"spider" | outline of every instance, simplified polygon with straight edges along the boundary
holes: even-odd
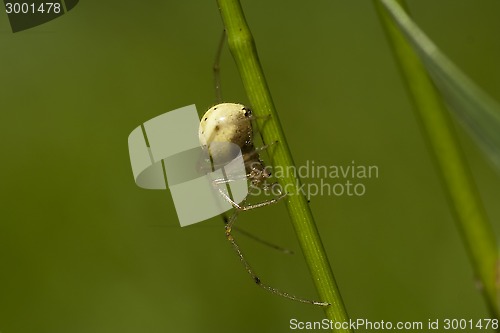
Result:
[[[207,150],[211,159],[219,161],[230,162],[234,157],[234,153],[227,149],[227,145],[218,145],[214,143],[231,143],[237,145],[241,150],[246,173],[246,178],[251,184],[247,197],[240,203],[234,201],[229,193],[217,186],[217,192],[234,208],[234,212],[229,218],[225,217],[225,235],[254,282],[260,287],[274,294],[299,302],[328,307],[329,303],[301,298],[265,284],[261,280],[250,265],[243,254],[232,233],[238,214],[242,212],[263,207],[277,203],[286,197],[287,193],[282,193],[277,183],[268,183],[271,173],[266,168],[259,153],[278,143],[277,141],[257,148],[254,145],[254,137],[253,120],[258,118],[252,114],[251,109],[241,104],[235,103],[222,103],[219,74],[219,66],[221,51],[223,47],[225,38],[225,32],[223,32],[213,68],[214,72],[216,96],[218,104],[210,108],[201,119],[199,129],[199,135],[200,145]],[[278,195],[259,203],[247,204],[247,199],[257,187],[266,191],[273,189],[274,194],[277,190]],[[216,184],[229,183],[232,179],[226,178],[213,180]],[[272,247],[282,249],[278,247],[263,241]]]

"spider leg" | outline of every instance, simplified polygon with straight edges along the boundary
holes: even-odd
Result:
[[[243,155],[246,164],[250,164],[251,165],[254,163],[262,164],[262,162],[259,157],[260,152],[261,152],[278,143],[279,141],[276,140],[268,144],[263,144],[265,145],[256,148],[254,147],[251,151],[245,152],[244,157]]]
[[[216,54],[213,67],[214,80],[216,99],[216,103],[218,104],[222,102],[222,93],[221,89],[220,72],[220,63],[221,55],[225,42],[226,37],[226,33],[225,29],[224,29],[221,36]]]
[[[246,211],[266,206],[274,204],[278,202],[282,199],[287,196],[287,193],[282,194],[279,196],[272,199],[271,199],[254,204],[243,205],[236,203],[233,199],[229,197],[229,195],[222,190],[218,189],[219,192],[225,200],[233,206],[236,210],[241,211]]]
[[[232,230],[239,212],[237,209],[230,218],[225,226],[225,234],[227,239],[230,243],[244,266],[246,270],[254,282],[260,287],[274,294],[296,301],[309,304],[321,306],[328,306],[331,304],[326,302],[316,301],[301,298],[265,284],[261,280],[257,275],[246,259],[232,234]]]

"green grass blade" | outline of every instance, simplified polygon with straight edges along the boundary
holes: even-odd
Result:
[[[402,8],[396,5],[394,0],[382,1],[387,10],[410,42],[422,61],[452,112],[486,155],[500,170],[500,104],[489,96],[470,79],[440,51],[437,47],[408,16]]]
[[[487,220],[486,215],[463,153],[460,148],[452,119],[442,100],[441,96],[428,74],[425,66],[402,31],[411,34],[403,26],[411,28],[414,44],[425,40],[425,44],[419,44],[420,56],[425,49],[426,56],[436,58],[437,50],[405,13],[402,7],[395,0],[375,0],[375,5],[387,34],[411,96],[414,102],[416,111],[420,124],[436,162],[459,228],[477,276],[482,285],[482,290],[488,305],[493,315],[498,318],[499,312],[498,298],[496,282],[497,278],[498,253],[496,242],[491,226]],[[444,66],[432,70],[445,76],[446,84],[457,89],[454,93],[459,95],[467,102],[478,101],[477,97],[483,97],[464,76],[458,77],[458,81],[454,81],[454,75],[458,72],[456,68],[450,73],[451,63],[441,55],[440,62],[434,62],[435,66]]]
[[[276,167],[280,166],[284,170],[294,165],[289,148],[276,111],[261,67],[252,35],[246,22],[240,2],[236,0],[218,0],[219,9],[227,32],[229,47],[237,66],[254,114],[261,117],[271,116],[267,121],[262,119],[258,122],[264,141],[268,143],[278,141],[271,149],[271,162]],[[343,322],[349,321],[328,260],[310,209],[306,199],[298,190],[300,181],[292,172],[278,180],[283,188],[290,194],[286,199],[287,208],[302,250],[321,300],[333,304],[324,308],[328,319]],[[338,332],[349,332],[352,330],[346,329]]]

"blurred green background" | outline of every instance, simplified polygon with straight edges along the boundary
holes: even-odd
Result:
[[[127,135],[142,122],[167,111],[195,103],[201,113],[215,102],[211,68],[222,25],[215,1],[114,1],[83,1],[66,15],[36,28],[12,34],[5,12],[0,13],[0,120],[1,126],[0,333],[118,332],[288,332],[290,318],[307,321],[324,319],[322,309],[290,301],[264,292],[252,283],[226,240],[220,218],[180,229],[169,191],[144,191],[134,184],[128,154]],[[366,181],[365,197],[316,196],[310,203],[350,317],[377,321],[425,321],[438,318],[476,319],[489,317],[434,168],[371,1],[320,0],[315,2],[247,0],[242,3],[256,42],[267,78],[297,166],[313,160],[322,165],[378,165],[380,178]],[[500,101],[500,75],[499,2],[495,0],[408,0],[414,19],[451,59],[494,98]],[[289,257],[240,236],[240,244],[264,282],[312,300],[318,297],[295,239],[284,204],[242,214],[238,223],[248,231],[299,252]],[[460,128],[461,139],[490,219],[498,234],[500,178]],[[223,95],[226,101],[248,102],[228,49],[224,50],[222,62]]]

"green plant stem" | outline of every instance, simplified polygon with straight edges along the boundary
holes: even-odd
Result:
[[[420,121],[421,128],[426,138],[435,160],[443,183],[456,218],[457,224],[475,270],[476,274],[482,285],[482,290],[490,310],[495,317],[499,317],[497,282],[497,268],[498,263],[496,242],[492,228],[488,221],[479,195],[459,143],[451,117],[421,61],[382,3],[390,2],[375,0],[376,7],[405,80],[407,87],[415,105],[416,113]],[[399,5],[404,8],[402,1],[395,3],[391,0],[393,6]]]
[[[271,161],[275,167],[285,168],[295,166],[276,111],[260,64],[252,35],[246,22],[240,2],[236,0],[218,0],[219,9],[223,20],[228,37],[228,45],[237,66],[253,111],[258,118],[258,124],[265,142],[269,143],[279,141],[272,148]],[[300,180],[291,172],[278,180],[283,189],[289,194],[286,199],[287,208],[296,234],[321,300],[332,304],[324,308],[328,318],[334,321],[346,322],[348,318],[328,260],[306,198],[299,192]],[[345,333],[351,330],[340,330]],[[270,116],[268,119],[262,119]]]

